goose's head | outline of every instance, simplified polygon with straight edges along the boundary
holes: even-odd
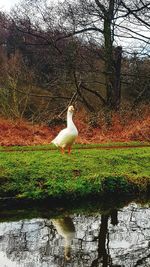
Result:
[[[72,105],[68,107],[68,112],[73,113],[74,111],[74,107]]]

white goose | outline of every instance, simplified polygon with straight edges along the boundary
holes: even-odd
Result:
[[[65,148],[69,149],[68,150],[68,154],[70,154],[71,150],[71,147],[75,140],[78,135],[78,131],[74,123],[73,122],[72,118],[74,110],[74,108],[73,106],[69,106],[68,108],[67,115],[67,128],[64,129],[60,131],[58,135],[57,135],[55,139],[53,139],[51,143],[55,144],[56,146],[61,148],[61,151],[64,155]]]
[[[75,235],[75,227],[71,218],[67,216],[67,217],[56,219],[52,219],[52,222],[58,233],[60,235],[64,238],[64,253],[66,260],[70,260],[71,258],[71,250],[72,240],[74,239]]]

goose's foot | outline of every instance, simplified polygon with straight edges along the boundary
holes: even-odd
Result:
[[[71,147],[68,147],[68,153],[70,156],[71,152]]]
[[[61,153],[64,154],[65,152],[64,148],[61,148]]]

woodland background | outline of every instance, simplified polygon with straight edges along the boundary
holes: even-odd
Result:
[[[67,105],[72,104],[76,107],[75,120],[80,133],[78,142],[101,142],[110,140],[117,141],[139,140],[150,141],[150,118],[149,111],[150,89],[150,3],[146,0],[121,1],[113,0],[102,1],[98,0],[82,0],[53,3],[47,0],[21,1],[10,13],[0,12],[0,131],[1,137],[0,144],[5,145],[47,143],[65,123]]]

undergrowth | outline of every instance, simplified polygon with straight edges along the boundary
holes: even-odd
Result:
[[[84,110],[76,111],[74,118],[74,120],[79,132],[79,135],[76,142],[80,144],[102,143],[109,142],[118,142],[141,141],[150,141],[150,120],[149,109],[147,106],[135,111],[129,110],[128,108],[118,111],[120,112],[106,113],[102,110],[96,113],[88,113]],[[0,120],[0,145],[3,146],[26,145],[24,146],[30,145],[49,144],[62,128],[67,127],[62,119],[63,125],[52,125],[48,127],[48,125],[36,124],[32,124],[27,121],[21,120],[17,120],[13,121],[2,118]]]

